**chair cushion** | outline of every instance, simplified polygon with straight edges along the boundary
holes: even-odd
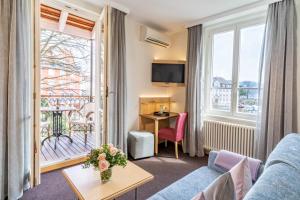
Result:
[[[165,139],[168,140],[176,142],[174,141],[176,141],[176,137],[175,130],[174,128],[163,128],[161,129],[160,129],[158,133],[158,137],[161,139]]]

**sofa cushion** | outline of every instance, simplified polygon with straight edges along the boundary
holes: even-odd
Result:
[[[190,200],[200,192],[202,191],[211,183],[218,177],[222,174],[220,173],[207,167],[201,167],[172,184],[157,193],[148,199],[155,200]]]
[[[215,165],[216,156],[217,157],[219,152],[217,151],[210,151],[208,161],[208,167],[220,173],[224,173],[230,170],[224,168],[220,166]]]
[[[299,183],[300,178],[300,174],[298,170],[291,166],[287,164],[283,163],[279,163],[270,166],[266,168],[261,176],[252,187],[250,191],[246,195],[244,199],[245,200],[289,200],[300,199],[300,181]]]
[[[277,145],[275,149],[272,151],[267,160],[265,165],[265,169],[275,164],[280,163],[285,163],[295,168],[296,169],[300,170],[300,158],[299,154],[300,150],[300,134],[296,134],[292,133],[283,138]]]
[[[216,165],[215,166],[215,161],[217,156],[219,152],[217,151],[210,151],[208,161],[208,167],[220,173],[224,173],[230,170],[226,169],[223,167]],[[264,169],[264,165],[262,163],[259,167],[257,174],[257,178],[262,174]],[[255,182],[254,180],[253,183]]]
[[[229,170],[239,163],[239,162],[245,158],[245,156],[234,152],[232,152],[225,150],[220,150],[215,160],[215,165],[220,166]],[[249,168],[250,168],[252,179],[254,181],[256,181],[258,177],[258,174],[262,161],[260,160],[248,157]]]

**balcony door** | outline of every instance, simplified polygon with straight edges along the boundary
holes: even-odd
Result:
[[[99,88],[95,90],[96,104],[97,109],[96,124],[95,128],[96,130],[96,137],[99,138],[96,142],[96,146],[100,146],[102,143],[106,143],[107,139],[107,86],[108,52],[108,8],[109,7],[105,6],[102,11],[99,20],[96,22],[94,36],[95,40],[95,66],[96,66],[95,70],[95,74],[97,74],[95,81],[95,88]]]
[[[107,8],[103,9],[101,14],[93,13],[89,14],[74,13],[69,8],[63,7],[53,4],[39,4],[40,16],[35,25],[39,24],[36,32],[39,37],[36,41],[39,45],[36,45],[37,62],[38,64],[35,70],[35,83],[39,84],[35,89],[36,93],[35,98],[35,138],[36,144],[35,157],[35,161],[41,168],[41,172],[44,172],[78,163],[83,162],[91,149],[98,146],[106,141],[106,82],[106,74],[107,58],[106,54],[108,42],[107,25],[108,21]]]

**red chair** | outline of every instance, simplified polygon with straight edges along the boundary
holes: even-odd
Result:
[[[165,141],[167,145],[167,141],[171,141],[174,142],[175,146],[175,151],[176,159],[178,159],[178,142],[182,141],[181,142],[183,146],[184,133],[185,129],[185,122],[187,117],[187,113],[185,112],[183,113],[179,113],[179,116],[177,117],[176,124],[175,128],[163,128],[158,131],[158,138],[161,139],[165,140]]]

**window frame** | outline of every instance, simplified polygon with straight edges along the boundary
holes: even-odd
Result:
[[[240,37],[241,29],[257,25],[261,25],[265,24],[265,15],[263,15],[255,18],[251,17],[243,17],[237,20],[233,20],[205,27],[204,30],[204,59],[203,63],[205,68],[205,75],[204,79],[205,83],[205,96],[204,101],[205,111],[205,116],[222,119],[224,122],[224,118],[231,119],[236,119],[239,121],[245,121],[254,122],[256,119],[256,114],[238,112],[237,103],[238,105],[238,92],[239,88],[238,81],[239,77],[240,61],[240,54],[241,42]],[[228,31],[234,31],[233,46],[232,71],[232,78],[231,101],[230,111],[225,111],[214,109],[212,108],[211,97],[212,80],[213,62],[213,35],[215,34],[227,32]]]

